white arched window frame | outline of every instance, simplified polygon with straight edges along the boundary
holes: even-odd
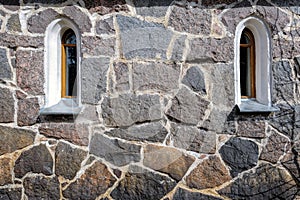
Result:
[[[235,76],[235,101],[239,108],[241,112],[273,112],[278,110],[277,108],[272,106],[271,92],[272,84],[272,78],[271,63],[272,59],[271,52],[271,39],[270,32],[268,28],[264,22],[260,19],[256,17],[250,17],[241,21],[238,25],[236,29],[235,36],[235,46],[234,50],[235,56],[234,60]],[[245,28],[248,28],[252,33],[254,37],[255,43],[255,85],[256,95],[254,99],[242,99],[241,94],[240,83],[241,85],[240,76],[240,41],[242,33]]]
[[[80,51],[81,47],[81,39],[79,30],[77,26],[70,20],[66,18],[60,18],[51,22],[46,29],[45,38],[44,61],[45,82],[44,86],[45,92],[45,103],[44,107],[40,111],[41,114],[77,114],[80,112],[81,102],[81,78],[80,80],[81,68],[80,66],[81,62],[81,55]],[[72,29],[76,36],[76,43],[77,65],[77,76],[76,80],[77,88],[76,94],[78,95],[73,98],[62,98],[61,94],[62,86],[62,63],[62,53],[61,51],[62,37],[66,30]]]

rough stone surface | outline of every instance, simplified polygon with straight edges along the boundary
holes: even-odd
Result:
[[[7,154],[5,153],[10,153],[23,148],[32,144],[33,144],[34,140],[36,134],[33,131],[24,129],[7,127],[3,126],[0,126],[0,155]]]
[[[196,124],[202,120],[205,114],[205,112],[209,103],[209,102],[198,95],[197,95],[185,87],[182,87],[176,95],[172,100],[172,106],[168,109],[166,113],[168,116],[173,118],[184,123],[191,124]]]
[[[206,94],[206,89],[204,75],[202,71],[197,67],[192,67],[188,69],[185,76],[183,78],[182,83],[189,87],[189,88],[195,92],[198,92],[202,94]]]
[[[169,26],[173,27],[176,31],[185,32],[197,35],[209,35],[211,30],[211,26],[212,18],[210,10],[202,9],[198,8],[190,9],[174,6],[171,13],[169,21]]]
[[[153,23],[142,21],[136,18],[129,17],[118,15],[117,17],[117,21],[119,25],[121,31],[120,35],[122,46],[122,53],[124,57],[128,59],[137,58],[166,58],[166,52],[172,37],[172,31],[165,29],[163,25],[158,23]]]
[[[266,126],[264,121],[256,121],[244,120],[240,120],[242,121],[238,121],[237,135],[242,137],[257,138],[263,138],[266,136],[265,133]]]
[[[78,199],[93,200],[97,197],[104,193],[109,188],[113,185],[116,180],[116,179],[109,171],[105,165],[99,162],[96,162],[90,167],[81,175],[79,179],[69,185],[63,192],[63,196],[69,199]]]
[[[82,37],[82,52],[91,56],[114,56],[115,52],[116,43],[115,41],[116,39],[112,37],[106,38],[101,37],[97,37],[85,36],[86,37]]]
[[[11,80],[13,75],[12,72],[12,70],[9,64],[7,56],[7,53],[6,49],[2,48],[0,48],[0,61],[1,65],[0,72],[0,79],[6,79]]]
[[[219,193],[233,199],[244,199],[244,198],[257,200],[260,199],[290,199],[290,200],[294,199],[298,190],[294,181],[290,175],[284,170],[280,168],[277,168],[269,164],[265,164],[263,163],[257,168],[255,172],[250,172],[245,174],[240,178],[237,179],[231,184],[225,188],[220,190]]]
[[[36,173],[42,173],[46,175],[52,175],[53,171],[53,160],[51,155],[49,151],[46,146],[41,144],[42,145],[32,147],[32,148],[26,151],[22,152],[22,153],[16,161],[15,164],[14,172],[16,177],[21,178],[29,172]]]
[[[60,191],[59,182],[57,178],[57,177],[50,178],[50,177],[37,176],[35,177],[26,177],[23,182],[25,191],[26,196],[27,194],[28,199],[37,200],[41,199],[50,200],[56,200],[60,199]]]
[[[107,73],[109,66],[109,62],[111,61],[107,58],[85,58],[82,62],[82,100],[83,102],[93,104],[97,104],[101,98],[101,94],[105,93],[106,91]]]
[[[59,139],[64,139],[72,143],[79,145],[87,146],[89,141],[89,133],[88,128],[85,124],[61,123],[43,123],[39,129],[40,133],[48,137],[51,137]]]
[[[100,20],[96,23],[95,28],[97,34],[115,34],[115,30],[113,21],[113,17],[110,17],[102,20]]]
[[[60,142],[59,142],[55,150],[55,171],[56,175],[61,176],[62,176],[67,179],[73,179],[76,175],[76,173],[80,170],[81,166],[81,163],[85,158],[87,154],[86,152],[80,149],[77,149],[72,147],[66,143]]]
[[[0,175],[1,173],[0,180],[0,186],[4,186],[3,185],[14,183],[12,181],[12,172],[13,170],[11,160],[10,158],[5,158],[5,157],[0,159]],[[0,192],[0,200],[1,198],[1,190]]]
[[[43,52],[37,51],[28,51],[18,50],[16,53],[17,76],[17,83],[19,87],[30,94],[35,95],[39,95],[44,93],[43,87],[44,83],[44,79],[42,75],[40,74],[44,74],[43,69],[43,56],[44,58]]]
[[[91,28],[92,27],[91,22],[88,16],[78,8],[73,6],[67,6],[63,11],[64,14],[74,21],[75,21],[79,28],[81,32],[81,33],[86,32],[90,32]]]
[[[216,6],[218,4],[231,4],[237,1],[235,0],[202,0],[202,5],[207,6]]]
[[[158,95],[139,95],[125,94],[115,98],[104,98],[101,106],[102,110],[102,115],[104,122],[107,126],[116,126],[120,127],[124,126],[128,126],[138,122],[144,122],[149,121],[158,120],[162,118],[162,114],[161,107]]]
[[[283,166],[286,167],[286,168],[290,173],[297,181],[298,184],[300,181],[300,172],[299,168],[300,164],[300,144],[298,143],[297,142],[284,157],[282,161]]]
[[[127,63],[119,62],[115,63],[114,64],[114,73],[116,78],[116,82],[115,87],[116,91],[126,91],[130,89],[129,78],[129,68]]]
[[[21,24],[19,19],[19,15],[15,14],[13,14],[8,20],[7,24],[7,28],[9,31],[20,32],[21,32]]]
[[[22,99],[18,101],[18,114],[17,121],[19,126],[27,126],[35,124],[39,115],[40,106],[37,98],[29,98],[27,99]]]
[[[113,129],[109,131],[103,133],[109,136],[116,137],[128,140],[139,141],[159,142],[163,142],[166,137],[168,133],[167,129],[162,125],[162,122],[153,122],[149,123],[146,123],[139,125],[132,126],[128,128],[124,129]]]
[[[186,178],[186,184],[191,188],[202,189],[213,188],[219,186],[228,181],[231,180],[231,175],[230,177],[229,173],[225,167],[222,163],[219,157],[215,156],[210,156],[198,165]]]
[[[272,163],[276,163],[282,155],[288,151],[291,147],[288,139],[287,138],[282,136],[274,131],[272,131],[272,135],[268,138],[268,141],[266,145],[263,149],[261,154],[260,159],[268,161]]]
[[[133,2],[136,8],[136,11],[138,15],[146,16],[159,17],[164,17],[168,9],[168,6],[174,1],[172,0],[160,0],[162,1],[150,0],[146,1],[142,0],[134,0]]]
[[[85,3],[85,7],[92,13],[97,13],[101,15],[105,15],[110,13],[121,12],[128,12],[129,10],[125,0],[118,0],[104,1],[96,0],[98,1],[84,0],[82,1]]]
[[[139,162],[141,158],[140,151],[141,147],[137,145],[123,142],[117,139],[110,139],[100,134],[96,134],[92,137],[90,145],[90,153],[105,159],[106,160],[112,163],[117,166],[123,166],[128,164],[132,162]]]
[[[0,33],[0,43],[4,46],[11,47],[9,48],[24,47],[42,47],[44,44],[44,38],[40,36],[34,37],[27,36],[21,35],[16,35],[5,33]]]
[[[195,63],[208,62],[230,62],[233,60],[234,56],[234,52],[232,51],[233,47],[233,43],[231,39],[230,39],[226,37],[221,39],[209,38],[199,38],[191,39],[189,42],[190,47],[188,51],[187,58],[186,57],[187,62]]]
[[[171,57],[171,61],[172,60],[178,61],[177,60],[181,61],[183,60],[183,56],[184,50],[186,46],[185,42],[187,37],[184,35],[182,35],[177,38],[176,39],[173,45],[172,53]]]
[[[22,188],[2,188],[4,189],[0,189],[0,199],[3,200],[8,200],[21,199],[22,197]]]
[[[111,195],[114,199],[118,199],[120,197],[125,200],[153,199],[160,199],[163,197],[175,187],[176,183],[175,181],[166,176],[163,176],[152,172],[137,166],[130,166],[129,171],[125,175],[125,176],[118,185],[112,192]]]
[[[199,153],[204,153],[208,154],[211,153],[215,153],[216,149],[216,134],[213,132],[211,132],[203,130],[199,130],[197,127],[193,126],[178,125],[174,123],[171,126],[171,143],[176,147]]]
[[[258,159],[258,145],[252,141],[239,138],[231,138],[223,145],[219,151],[223,160],[231,169],[230,171],[232,176],[236,177],[239,173],[249,169],[257,165]]]
[[[4,123],[13,122],[14,120],[14,113],[15,111],[13,94],[9,89],[5,88],[0,88],[0,122]]]
[[[178,188],[175,193],[173,197],[173,200],[197,200],[195,199],[202,200],[221,200],[221,199],[216,197],[204,194],[198,192],[194,192],[190,191],[180,188]]]
[[[52,9],[47,9],[45,10],[32,16],[28,19],[28,28],[29,32],[34,33],[45,33],[47,26],[55,19],[60,15],[55,11]]]
[[[147,145],[144,150],[144,160],[143,162],[145,166],[157,171],[168,174],[171,177],[177,181],[180,181],[194,161],[195,161],[195,158],[185,155],[177,149],[168,147],[159,146],[151,145]]]
[[[169,91],[173,89],[177,89],[178,87],[178,81],[180,74],[180,66],[179,66],[175,64],[168,64],[162,63],[152,62],[147,64],[143,63],[137,63],[133,64],[133,89],[136,90],[142,90],[140,91],[146,90],[165,91],[163,92]]]

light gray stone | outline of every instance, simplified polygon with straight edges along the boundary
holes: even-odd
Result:
[[[186,47],[185,40],[186,42],[186,36],[184,35],[182,35],[177,38],[176,39],[174,42],[172,52],[171,60],[180,61],[184,60],[183,59],[183,53]]]
[[[197,125],[195,124],[197,124],[202,120],[205,114],[205,112],[209,104],[209,102],[198,95],[194,93],[186,87],[182,87],[176,95],[172,100],[172,104],[170,108],[168,109],[166,113],[168,116],[184,123]]]
[[[82,101],[86,103],[97,104],[98,102],[101,98],[101,94],[105,93],[106,92],[107,72],[109,67],[110,59],[108,58],[85,58],[82,62]]]
[[[162,118],[162,114],[160,102],[160,99],[158,95],[139,95],[127,94],[123,94],[118,97],[112,98],[105,97],[101,105],[102,111],[102,116],[104,120],[105,125],[115,127],[124,127],[129,126],[135,123],[142,122],[158,120]]]
[[[129,68],[128,63],[118,62],[116,63],[114,63],[114,71],[116,79],[115,90],[118,91],[128,91],[130,89],[129,76]]]
[[[164,24],[153,23],[142,21],[136,18],[117,15],[117,21],[121,31],[120,36],[122,47],[122,54],[126,59],[139,58],[166,58],[166,52],[171,40],[173,33],[169,30],[165,29]]]
[[[176,89],[179,87],[178,81],[180,74],[180,66],[174,64],[156,63],[152,62],[150,63],[137,63],[133,64],[133,89],[138,91],[139,90],[143,91],[144,90],[149,90],[162,91],[167,92],[171,90]]]
[[[2,48],[0,48],[0,64],[1,62],[0,69],[0,79],[6,79],[11,80],[13,75],[12,70],[9,64],[8,58],[7,57],[7,53],[6,49]]]
[[[115,34],[115,30],[113,22],[113,17],[111,17],[101,20],[99,20],[96,24],[95,29],[97,34]]]

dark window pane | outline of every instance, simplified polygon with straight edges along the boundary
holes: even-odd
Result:
[[[76,51],[76,47],[66,47],[66,77],[66,96],[76,96],[77,87],[76,83],[77,69],[77,60]]]
[[[63,39],[63,43],[66,44],[76,44],[76,36],[74,32],[70,29],[68,30],[64,33]]]
[[[251,96],[251,82],[250,57],[250,48],[242,48],[241,46],[240,51],[240,76],[241,94],[243,96]]]

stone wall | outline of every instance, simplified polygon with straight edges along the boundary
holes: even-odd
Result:
[[[0,199],[165,199],[295,199],[300,198],[300,145],[299,141],[300,131],[299,81],[300,73],[300,6],[298,1],[264,0],[250,1],[216,0],[163,1],[121,0],[108,1],[70,0],[35,1],[29,0],[0,1]],[[45,101],[44,52],[44,41],[45,31],[49,23],[63,15],[77,23],[82,35],[82,109],[79,115],[73,116],[60,115],[52,116],[43,116],[38,113]],[[273,104],[281,110],[273,113],[239,113],[234,101],[234,42],[236,25],[247,16],[257,16],[264,20],[271,30],[272,44]]]

